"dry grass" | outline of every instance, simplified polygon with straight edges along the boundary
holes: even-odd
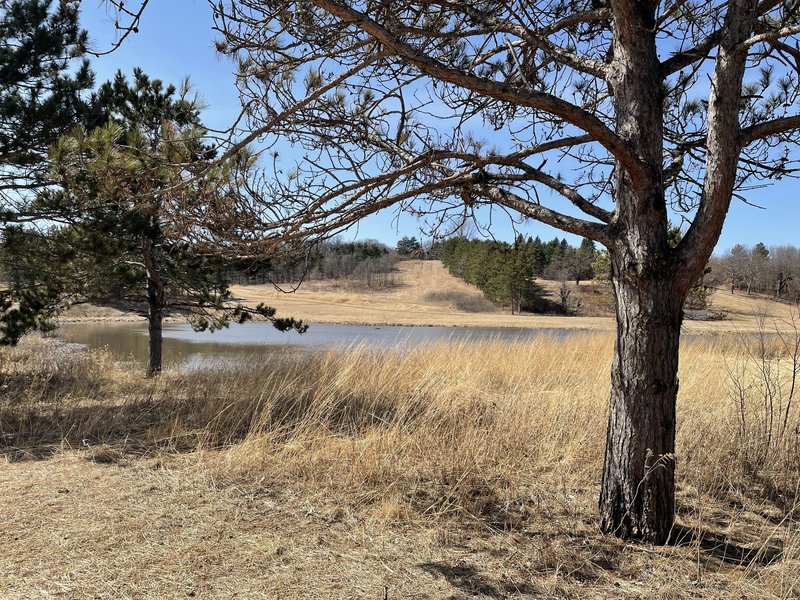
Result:
[[[469,294],[463,292],[451,290],[446,290],[442,291],[431,291],[425,294],[424,300],[428,302],[454,308],[459,311],[467,313],[495,313],[499,310],[493,303],[486,299],[483,295]]]
[[[580,302],[577,316],[543,315],[511,315],[509,310],[502,311],[487,301],[478,289],[452,276],[439,261],[408,260],[399,262],[390,286],[368,291],[350,282],[338,280],[306,281],[295,293],[286,293],[270,285],[232,285],[233,296],[252,305],[263,302],[278,309],[280,315],[298,318],[310,323],[381,325],[480,327],[497,328],[563,329],[610,332],[614,330],[613,309],[609,286],[593,282],[566,283],[572,294],[571,298]],[[759,331],[761,317],[782,321],[788,320],[793,309],[790,305],[771,301],[762,296],[718,290],[713,297],[713,312],[726,316],[721,320],[706,321],[686,320],[683,327],[685,334],[723,334]],[[143,320],[140,316],[107,307],[82,305],[69,310],[60,318],[64,322],[127,321]],[[541,287],[547,300],[559,302],[560,281],[536,280],[536,285]]]
[[[278,291],[273,286],[233,286],[234,295],[250,303],[264,302],[277,308],[280,314],[293,316],[314,323],[364,324],[375,325],[416,325],[569,329],[600,331],[614,331],[613,307],[608,286],[591,282],[583,282],[576,288],[573,281],[566,284],[573,294],[572,298],[580,301],[579,316],[533,315],[512,315],[486,304],[482,294],[478,289],[450,275],[440,261],[409,260],[398,262],[394,286],[388,289],[366,293],[341,289],[336,281],[315,281],[304,283],[297,292],[289,294]],[[790,317],[791,306],[740,293],[733,295],[723,289],[713,295],[713,310],[726,315],[725,320],[705,321],[684,321],[684,332],[692,334],[717,334],[758,330],[761,315],[785,321]],[[537,279],[536,283],[550,300],[558,302],[561,282]],[[454,302],[452,298],[460,298],[461,302]]]
[[[486,300],[480,290],[450,275],[440,261],[409,260],[398,262],[394,286],[388,289],[366,293],[341,290],[334,281],[314,281],[303,284],[295,293],[286,294],[270,286],[232,286],[233,295],[250,303],[264,302],[277,308],[280,314],[291,315],[311,323],[361,324],[380,325],[413,325],[535,328],[600,330],[609,331],[613,329],[613,322],[610,318],[530,315],[511,315],[509,310],[502,311]]]
[[[0,516],[6,545],[0,559],[0,595],[4,598],[182,598],[382,598],[386,586],[389,598],[684,598],[791,598],[800,596],[800,540],[797,529],[798,483],[800,479],[800,419],[792,408],[784,435],[765,437],[764,389],[782,389],[782,411],[789,392],[789,360],[773,339],[761,355],[727,339],[696,341],[683,346],[678,438],[680,543],[662,548],[630,545],[598,535],[596,513],[611,352],[611,337],[599,334],[525,344],[450,343],[399,353],[364,349],[282,357],[235,371],[168,372],[156,380],[144,380],[97,352],[79,352],[39,341],[28,341],[20,349],[0,351],[3,391],[0,421],[8,464],[0,468]],[[754,355],[774,366],[767,387]]]

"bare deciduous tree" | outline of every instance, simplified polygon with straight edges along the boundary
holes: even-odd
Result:
[[[800,276],[800,250],[792,246],[778,246],[770,249],[770,262],[768,270],[768,275],[770,282],[771,291],[774,291],[775,300],[787,299],[791,299],[797,295],[791,293],[795,291],[797,277]]]
[[[683,300],[712,253],[732,199],[752,182],[793,174],[797,164],[791,153],[800,123],[798,89],[800,20],[796,0],[666,1],[599,0],[479,0],[459,3],[448,0],[213,0],[219,50],[235,59],[248,134],[242,141],[293,145],[292,169],[276,165],[275,172],[227,206],[234,218],[207,222],[203,235],[224,235],[227,228],[253,231],[251,252],[293,239],[325,236],[389,206],[423,215],[431,227],[456,227],[463,216],[502,210],[523,219],[534,219],[604,244],[610,253],[617,322],[605,463],[600,500],[601,529],[624,538],[665,542],[674,519],[675,413],[679,340]],[[686,234],[674,249],[667,242],[671,211],[683,214]]]

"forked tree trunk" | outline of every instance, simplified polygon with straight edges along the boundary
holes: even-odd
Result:
[[[646,33],[655,29],[654,4],[634,3],[615,16],[614,49],[610,80],[615,104],[617,131],[646,166],[646,174],[633,174],[617,164],[615,198],[617,209],[611,226],[615,243],[610,249],[616,306],[617,330],[600,506],[601,530],[628,539],[660,543],[666,540],[674,519],[674,449],[678,351],[683,299],[689,287],[677,284],[667,237],[668,225],[663,167],[663,88],[655,37]]]
[[[673,523],[675,508],[675,436],[678,358],[683,296],[669,277],[646,279],[630,279],[620,261],[612,258],[616,304],[617,328],[605,456],[600,502],[601,530],[628,539],[636,539],[653,543],[662,543],[666,541]]]

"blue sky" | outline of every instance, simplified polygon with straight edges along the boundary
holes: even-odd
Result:
[[[121,47],[111,54],[91,61],[99,83],[108,79],[119,69],[129,74],[137,65],[152,77],[176,84],[188,76],[209,107],[204,112],[205,122],[212,128],[224,129],[231,124],[238,114],[240,105],[233,75],[234,66],[215,52],[210,5],[206,0],[151,0],[140,25],[140,32],[129,37]],[[767,246],[789,244],[800,246],[800,181],[788,180],[748,193],[748,200],[764,208],[758,208],[734,200],[716,252],[723,252],[737,243],[752,245],[762,240]],[[391,245],[405,235],[421,237],[419,223],[409,215],[390,212],[367,218],[346,237],[377,239]],[[107,50],[115,36],[112,14],[96,0],[88,0],[81,4],[83,26],[88,30],[95,50]],[[567,237],[573,243],[577,239],[545,225],[530,221],[519,230],[524,234],[550,239],[554,237]],[[510,224],[499,218],[493,221],[492,233],[496,238],[510,240],[513,234]]]

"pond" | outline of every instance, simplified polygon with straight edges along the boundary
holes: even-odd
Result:
[[[165,323],[163,332],[165,366],[184,368],[195,368],[235,361],[263,359],[272,354],[358,345],[364,345],[380,349],[393,348],[409,348],[441,341],[529,340],[541,335],[561,337],[577,332],[573,330],[551,329],[441,327],[377,326],[313,324],[305,334],[294,332],[280,332],[268,323],[248,323],[213,332],[195,332],[187,323]],[[67,342],[82,344],[94,348],[106,348],[120,358],[142,364],[146,363],[148,348],[147,323],[73,323],[63,325],[57,332],[58,337]]]

